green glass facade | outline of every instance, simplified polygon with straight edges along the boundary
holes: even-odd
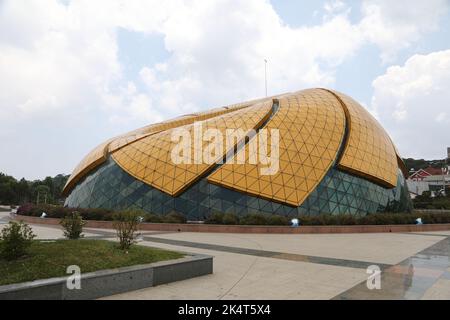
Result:
[[[65,205],[70,207],[93,208],[102,208],[118,210],[132,208],[140,208],[150,213],[162,215],[172,212],[178,212],[186,215],[188,220],[203,220],[213,212],[234,213],[240,215],[244,215],[252,213],[275,214],[288,216],[328,214],[344,214],[363,215],[379,212],[403,212],[410,211],[412,207],[404,177],[399,169],[398,174],[398,182],[395,188],[387,189],[362,178],[346,173],[335,168],[331,168],[319,185],[300,206],[294,207],[248,195],[209,183],[205,178],[197,182],[177,197],[173,197],[134,178],[119,167],[111,158],[106,163],[96,169],[76,185],[67,199]]]

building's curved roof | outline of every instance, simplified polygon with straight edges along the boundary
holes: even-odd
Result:
[[[339,169],[364,178],[387,188],[396,187],[398,168],[405,169],[389,136],[376,120],[359,104],[351,98],[341,93],[325,89],[308,89],[297,92],[246,102],[205,112],[187,115],[160,123],[147,126],[111,139],[103,143],[90,152],[74,170],[63,191],[67,195],[87,174],[107,160],[109,156],[125,171],[137,179],[172,196],[178,195],[200,178],[207,177],[208,181],[228,188],[289,205],[298,206],[317,186],[331,167],[336,164]],[[249,140],[235,142],[246,145],[234,155],[247,157],[244,164],[232,164],[220,165],[200,163],[186,164],[176,164],[171,161],[171,153],[176,143],[171,140],[172,131],[181,127],[192,133],[196,121],[202,121],[203,130],[211,128],[218,129],[225,136],[225,129],[242,129],[246,134],[249,130],[270,129],[278,129],[280,142],[279,147],[279,169],[275,175],[261,175],[260,164],[249,161]],[[217,158],[224,158],[231,150],[225,150]],[[195,152],[193,144],[190,151]]]

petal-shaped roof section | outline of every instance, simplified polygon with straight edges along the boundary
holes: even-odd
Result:
[[[348,130],[348,135],[344,150],[338,164],[340,169],[362,176],[386,187],[392,188],[396,186],[398,173],[398,163],[395,148],[389,136],[374,117],[364,108],[353,99],[341,93],[332,91],[341,102],[346,113]]]
[[[132,176],[162,191],[174,196],[178,194],[198,179],[216,164],[203,161],[199,161],[199,163],[179,164],[175,163],[172,158],[172,152],[179,142],[172,141],[172,134],[175,129],[171,129],[154,134],[133,142],[118,150],[112,153],[112,157],[116,163]],[[272,100],[227,113],[219,117],[214,117],[206,121],[202,122],[203,132],[211,128],[219,130],[223,138],[226,139],[226,129],[242,129],[246,135],[249,130],[258,128],[270,115],[272,108]],[[191,159],[193,163],[193,156],[195,145],[193,141],[195,127],[193,123],[182,127],[192,137],[192,141],[189,150],[191,154]],[[217,155],[217,160],[223,158],[228,150],[225,150]],[[206,148],[210,142],[203,141],[202,147]],[[225,139],[222,146],[226,146]]]
[[[196,121],[202,121],[247,107],[251,104],[264,99],[237,104],[196,113],[182,116],[177,118],[147,126],[128,133],[113,139],[113,141],[109,144],[108,149],[109,153],[113,152],[130,143],[147,136],[156,133],[192,123]]]
[[[268,199],[297,206],[301,204],[304,200],[316,187],[323,178],[336,159],[345,131],[345,114],[338,100],[329,92],[317,89],[311,89],[298,92],[279,99],[279,109],[264,127],[270,135],[272,129],[279,129],[279,171],[273,175],[263,175],[261,169],[268,167],[259,163],[251,164],[249,160],[250,143],[245,146],[245,164],[238,164],[231,161],[221,166],[208,177],[208,181],[229,188]],[[242,156],[243,149],[236,154],[236,158]]]
[[[156,124],[150,125],[110,139],[99,145],[89,152],[77,166],[69,178],[64,188],[64,193],[66,193],[75,186],[75,184],[89,172],[106,161],[109,153],[118,149],[136,140],[163,130],[164,130],[194,122],[195,116],[182,116],[182,117]]]
[[[247,107],[252,104],[269,99],[270,98],[264,98],[245,102],[187,115],[159,123],[149,125],[129,132],[106,141],[96,147],[88,153],[76,167],[69,178],[62,193],[67,194],[76,184],[80,180],[89,172],[106,161],[108,154],[117,150],[135,141],[156,133],[192,123],[196,121],[200,121],[231,112]]]
[[[108,148],[109,153],[119,149],[124,146],[136,140],[155,133],[166,130],[176,127],[191,123],[195,117],[194,115],[187,115],[159,123],[153,124],[130,132],[115,138],[109,143]]]
[[[280,137],[279,171],[272,175],[261,174],[268,165],[249,162],[249,149],[255,145],[248,143],[239,150],[235,158],[245,157],[244,163],[220,165],[208,178],[210,182],[271,200],[297,206],[314,190],[332,165],[336,165],[340,169],[365,178],[388,188],[396,186],[399,166],[405,172],[405,167],[395,147],[387,133],[371,115],[353,99],[341,93],[325,89],[310,89],[273,97],[260,99],[187,115],[141,128],[119,136],[104,142],[89,153],[74,170],[64,189],[65,195],[87,174],[105,161],[109,155],[128,173],[138,179],[156,188],[173,196],[177,196],[193,183],[211,172],[216,165],[207,163],[189,164],[175,164],[171,158],[171,153],[176,143],[171,141],[171,135],[176,128],[184,128],[193,136],[194,122],[202,121],[204,131],[210,128],[218,129],[225,138],[227,129],[241,129],[246,133],[252,129],[268,129],[270,139],[270,131],[278,128]],[[217,158],[222,158],[231,149],[225,149]],[[273,108],[273,98],[278,100],[278,108]],[[189,152],[194,153],[194,145]]]
[[[63,192],[65,194],[74,187],[77,182],[89,172],[95,168],[99,165],[106,161],[106,154],[107,148],[109,144],[113,139],[111,139],[99,145],[89,152],[82,160],[73,171],[66,184],[64,187]]]
[[[397,160],[398,165],[403,174],[403,175],[406,179],[409,175],[409,173],[405,163],[404,162],[402,157],[401,156],[399,151],[396,146],[391,139],[391,142],[394,148],[396,154]]]

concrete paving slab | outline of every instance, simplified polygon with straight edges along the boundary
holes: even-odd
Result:
[[[221,245],[237,247],[306,255],[372,262],[376,262],[388,264],[395,264],[420,251],[444,239],[444,237],[428,237],[416,235],[393,233],[353,234],[237,234],[195,233],[173,233],[169,234],[154,235],[155,237]]]
[[[188,248],[191,252],[214,255],[214,274],[206,276],[148,289],[140,290],[109,297],[104,299],[329,299],[366,279],[367,276],[364,269],[359,269],[283,260],[251,256],[193,248]],[[172,250],[184,251],[187,247],[182,247],[145,241],[140,244]]]

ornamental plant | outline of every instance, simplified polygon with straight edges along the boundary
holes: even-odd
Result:
[[[31,245],[33,240],[36,236],[33,232],[30,226],[23,222],[10,221],[6,227],[1,231],[0,236],[0,256],[7,260],[15,260],[26,255],[28,251],[28,249]]]
[[[82,233],[83,225],[84,227],[85,223],[83,220],[81,215],[76,211],[73,212],[65,216],[60,222],[60,223],[64,230],[64,236],[69,239],[78,239],[81,237],[83,237]]]
[[[117,235],[119,239],[119,245],[120,249],[124,250],[128,250],[136,241],[137,231],[140,223],[140,218],[142,215],[141,211],[137,210],[127,210],[115,213],[113,217],[113,226],[116,231]]]

